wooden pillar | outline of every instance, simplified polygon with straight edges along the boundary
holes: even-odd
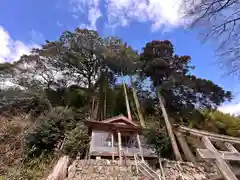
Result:
[[[111,136],[112,146],[112,160],[114,160],[114,134],[112,132]]]
[[[90,146],[88,152],[88,159],[90,159],[91,155],[91,153],[95,147],[94,148],[94,144],[95,138],[94,140],[95,134],[93,130],[91,134]]]
[[[162,112],[164,119],[166,127],[166,129],[168,133],[171,143],[174,154],[177,161],[182,161],[182,158],[180,152],[178,148],[177,142],[172,129],[172,126],[169,120],[168,115],[166,111],[162,97],[161,93],[160,95],[160,90],[158,86],[157,88],[157,94],[159,101]]]
[[[187,160],[188,161],[193,162],[197,161],[196,160],[191,150],[190,149],[189,145],[188,147],[188,142],[187,144],[185,137],[181,134],[183,133],[177,132],[176,131],[176,136],[180,145]]]
[[[222,174],[225,179],[228,180],[237,180],[237,178],[234,174],[230,168],[218,152],[211,142],[208,137],[204,136],[202,137],[202,141],[207,149],[213,154],[216,161],[215,161],[217,166],[219,170]]]
[[[128,97],[126,86],[125,82],[123,80],[123,84],[125,99],[126,105],[128,117],[129,120],[132,121],[131,111]]]
[[[224,143],[228,150],[234,153],[239,153],[238,150],[231,144],[226,142]]]
[[[121,138],[121,134],[118,130],[118,142],[119,156],[119,162],[122,166],[122,149]]]
[[[144,160],[142,147],[139,135],[137,132],[137,139],[139,147],[141,158],[143,160]]]

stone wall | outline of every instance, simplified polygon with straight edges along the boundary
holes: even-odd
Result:
[[[134,161],[128,161],[126,166],[119,166],[117,161],[105,160],[104,159],[98,160],[92,160],[92,159],[87,162],[84,160],[75,160],[70,166],[68,170],[68,178],[65,180],[139,180],[146,180],[150,178],[141,174],[137,174],[136,167]],[[162,162],[166,180],[181,180],[181,176],[187,180],[207,180],[209,175],[218,174],[218,172],[214,166],[208,165],[201,163],[191,163],[163,160]],[[155,172],[160,173],[160,169]]]
[[[218,174],[219,174],[219,172],[216,167],[212,164],[201,163],[183,162],[179,162],[166,160],[162,160],[162,163],[166,179],[167,180],[176,180],[180,178],[182,176],[184,179],[189,180],[204,180],[209,179],[210,175],[211,177]],[[160,172],[160,170],[157,170],[157,172]]]
[[[148,180],[144,176],[136,174],[136,167],[132,165],[124,166],[119,166],[117,161],[103,160],[89,160],[86,164],[86,160],[76,160],[69,166],[68,173],[68,178],[65,180],[139,180],[137,179]]]

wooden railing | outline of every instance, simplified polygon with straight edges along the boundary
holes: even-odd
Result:
[[[160,175],[155,172],[150,166],[149,168],[149,165],[136,154],[134,154],[134,158],[137,171],[138,174],[140,172],[147,177],[152,180],[164,180],[164,178]]]

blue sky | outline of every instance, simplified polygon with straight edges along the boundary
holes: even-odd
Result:
[[[196,30],[187,33],[184,27],[186,20],[182,20],[182,13],[180,9],[180,4],[181,0],[91,0],[43,0],[39,1],[27,0],[15,1],[17,0],[0,0],[0,62],[17,60],[22,54],[27,53],[33,47],[39,46],[46,39],[55,41],[64,30],[73,30],[78,27],[96,29],[103,36],[114,35],[118,36],[140,51],[143,46],[149,41],[154,40],[171,40],[175,47],[176,53],[180,55],[190,55],[192,58],[192,63],[196,68],[193,73],[200,77],[209,79],[228,90],[234,91],[235,99],[231,104],[224,105],[221,109],[228,112],[233,111],[240,111],[240,97],[238,89],[239,85],[237,80],[232,77],[223,76],[225,71],[217,65],[214,51],[215,47],[214,42],[209,42],[206,44],[202,44]]]

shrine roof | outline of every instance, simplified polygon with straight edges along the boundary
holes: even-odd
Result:
[[[141,129],[141,126],[140,126],[136,124],[130,120],[125,116],[124,115],[120,115],[118,116],[117,116],[103,120],[103,121],[90,120],[86,121],[86,124],[90,127],[99,127],[103,126],[107,128],[116,128],[129,129],[136,130]]]

